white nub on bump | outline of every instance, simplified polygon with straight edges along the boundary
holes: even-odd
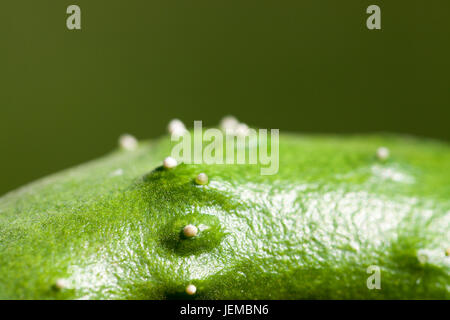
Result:
[[[177,160],[172,157],[166,157],[163,162],[163,164],[164,168],[169,169],[171,169],[177,166]]]
[[[189,295],[193,295],[195,294],[197,289],[195,285],[191,284],[189,284],[186,288],[186,293]]]
[[[172,135],[176,135],[180,136],[184,134],[187,131],[185,126],[183,122],[181,120],[177,119],[174,119],[170,121],[168,125],[168,132]]]
[[[65,289],[67,286],[67,282],[66,280],[61,278],[62,279],[57,279],[55,283],[56,288],[60,290]]]
[[[183,228],[183,233],[185,237],[190,238],[195,237],[198,233],[198,228],[195,226],[191,224],[187,225]]]
[[[208,182],[208,177],[205,173],[201,173],[199,174],[198,174],[195,180],[196,184],[201,185],[206,185]]]
[[[119,137],[119,146],[124,150],[126,150],[131,151],[136,149],[138,145],[138,143],[137,139],[133,136],[129,134],[124,134]]]
[[[234,129],[238,126],[239,122],[235,117],[231,116],[226,116],[221,120],[220,124],[220,128],[224,131],[228,130],[230,131],[234,131]]]
[[[419,249],[417,253],[417,258],[420,264],[426,264],[429,260],[429,254],[426,250],[420,249]]]
[[[238,136],[247,136],[249,133],[249,127],[244,123],[240,123],[236,126],[235,130],[235,134]]]
[[[220,125],[221,130],[225,132],[228,136],[248,136],[250,131],[250,129],[247,124],[238,121],[235,117],[231,116],[226,116],[221,120]]]
[[[388,148],[384,147],[381,147],[377,149],[376,155],[378,159],[383,161],[388,159],[390,154],[390,152]]]

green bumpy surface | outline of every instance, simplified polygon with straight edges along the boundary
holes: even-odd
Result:
[[[201,299],[382,299],[427,298],[448,299],[450,262],[446,252],[450,245],[450,147],[444,143],[394,136],[318,136],[280,135],[280,165],[278,175],[260,176],[260,167],[253,165],[181,165],[171,170],[163,170],[160,165],[171,149],[169,137],[141,143],[136,151],[116,151],[102,158],[33,183],[0,198],[0,299],[167,299],[178,298]],[[380,267],[381,289],[368,290],[368,266]],[[182,227],[188,224],[198,225],[200,230],[197,237],[186,239],[182,237]],[[375,158],[378,146],[387,146],[392,153],[384,163]],[[206,172],[211,182],[206,186],[197,186],[193,180],[199,172]],[[191,283],[197,287],[196,295],[188,296],[184,290]],[[58,279],[64,279],[64,288],[57,288]]]

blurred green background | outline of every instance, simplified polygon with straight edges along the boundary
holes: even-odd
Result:
[[[121,133],[129,132],[140,138],[155,137],[165,132],[167,121],[176,116],[192,126],[193,120],[203,120],[206,125],[215,125],[223,115],[232,114],[251,125],[284,131],[342,133],[385,131],[407,133],[449,141],[450,75],[450,0],[371,1],[301,0],[294,1],[198,0],[185,1],[157,0],[140,1],[86,0],[7,0],[0,4],[0,95],[1,121],[0,194],[39,177],[102,155],[114,148]],[[71,4],[80,5],[82,12],[82,31],[69,31],[66,27],[66,7]],[[371,31],[366,28],[366,7],[377,3],[382,9],[382,31]]]

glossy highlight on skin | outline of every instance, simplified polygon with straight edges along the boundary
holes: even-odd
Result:
[[[40,180],[0,198],[0,299],[163,299],[180,298],[213,299],[360,299],[449,298],[449,257],[444,253],[450,242],[448,227],[450,220],[450,147],[444,143],[386,135],[340,137],[290,135],[280,135],[280,169],[277,175],[261,176],[257,165],[178,165],[167,171],[161,164],[172,148],[169,137],[139,143],[139,148],[131,152],[116,151],[100,159]],[[367,266],[381,266],[382,290],[369,290],[366,285]],[[199,172],[207,172],[212,178],[207,185],[200,187],[192,182]],[[381,162],[373,155],[380,145],[389,148],[392,156]],[[183,236],[183,228],[191,223],[200,231],[190,239]],[[185,291],[192,282],[197,289],[192,297]],[[63,279],[64,289],[55,289],[58,279]]]

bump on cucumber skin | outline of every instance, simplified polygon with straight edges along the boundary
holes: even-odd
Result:
[[[445,251],[450,243],[450,149],[447,144],[388,135],[343,137],[282,135],[280,139],[280,172],[273,176],[260,176],[258,166],[182,165],[167,172],[159,168],[161,162],[170,152],[169,137],[143,144],[134,152],[117,151],[103,158],[43,179],[0,198],[0,299],[331,299],[382,299],[427,298],[449,299],[450,263]],[[368,290],[366,268],[371,265],[381,266],[381,290]],[[202,224],[209,227],[199,233],[198,238],[184,239],[180,235],[181,228],[187,223]],[[391,157],[382,164],[376,160],[375,151],[381,145],[391,150]],[[211,180],[207,186],[198,186],[192,181],[199,172],[206,172]],[[190,297],[183,291],[190,282],[197,287],[197,293]],[[67,288],[55,288],[56,279],[65,279]],[[417,258],[421,250],[430,257],[424,262]],[[111,174],[121,168],[123,175]]]

